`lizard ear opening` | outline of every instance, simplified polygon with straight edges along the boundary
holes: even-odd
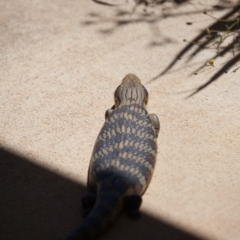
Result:
[[[120,102],[118,98],[115,98],[114,100],[116,108],[120,103]]]
[[[148,102],[148,92],[145,88],[144,90],[145,94],[144,102],[146,106]]]
[[[119,106],[120,102],[120,98],[119,93],[120,86],[117,86],[119,87],[115,90],[114,95],[114,97],[115,107]]]

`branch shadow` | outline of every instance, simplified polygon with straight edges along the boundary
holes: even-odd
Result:
[[[183,58],[189,51],[195,47],[197,42],[198,46],[197,49],[190,55],[188,57],[186,62],[190,61],[201,51],[206,48],[213,41],[215,37],[213,35],[207,38],[206,38],[206,32],[202,32],[188,43],[186,47],[181,50],[170,64],[161,72],[157,76],[153,77],[150,81],[156,80],[164,75],[172,69],[179,59]],[[240,61],[240,53],[238,54],[233,54],[232,60],[230,60],[219,69],[206,83],[198,87],[194,92],[190,94],[187,98],[191,97],[199,92],[208,86],[219,78],[223,74],[228,72],[230,68]],[[236,45],[239,45],[240,36],[238,36],[227,46],[215,54],[212,59],[216,59],[224,56],[232,50],[233,50]],[[220,18],[223,19],[228,20],[232,18],[232,16],[240,11],[240,4],[233,8],[233,9]],[[219,31],[225,31],[226,29],[225,25],[221,21],[217,21],[208,27],[208,29],[216,29]],[[227,25],[232,25],[235,21],[229,21]],[[231,30],[237,30],[238,26],[237,25]],[[197,72],[204,67],[200,67],[200,68],[193,72]],[[204,41],[201,43],[199,42]],[[238,47],[240,50],[239,46]]]
[[[82,22],[83,26],[97,25],[101,25],[99,33],[106,34],[113,34],[116,30],[125,25],[140,23],[154,24],[164,19],[174,17],[179,17],[193,14],[202,13],[202,10],[195,10],[187,12],[185,11],[174,12],[178,6],[179,10],[181,8],[192,1],[186,0],[155,0],[151,5],[148,1],[140,0],[135,0],[135,7],[131,8],[131,7],[127,5],[128,1],[124,4],[115,4],[109,3],[106,1],[91,0],[95,3],[101,6],[106,7],[110,7],[111,10],[114,9],[114,17],[109,18],[99,12],[98,13],[94,12],[89,13],[87,17],[88,19]],[[113,25],[107,29],[102,29],[102,23],[110,23]],[[218,11],[223,10],[219,8],[206,8],[213,11]],[[169,43],[171,41],[165,41],[165,44]],[[142,8],[137,12],[135,11],[139,8]],[[120,6],[127,6],[124,9]],[[162,32],[161,37],[164,37]],[[169,39],[168,35],[165,37]],[[168,3],[167,7],[164,6]],[[170,2],[171,6],[168,6]]]
[[[115,30],[124,25],[135,23],[148,23],[149,25],[153,25],[166,18],[186,16],[187,15],[203,13],[203,9],[199,10],[185,11],[171,12],[172,9],[179,8],[188,4],[194,4],[190,1],[186,0],[172,0],[168,1],[164,0],[157,0],[153,1],[143,0],[135,0],[136,5],[132,12],[115,8],[116,12],[115,19],[111,19],[113,26],[107,29],[101,29],[99,32],[103,34],[112,34]],[[209,45],[212,44],[216,36],[212,35],[207,35],[205,31],[201,31],[195,38],[188,42],[188,43],[174,58],[165,69],[151,79],[150,82],[154,81],[160,78],[170,71],[176,64],[179,60],[185,57],[187,58],[186,63],[188,63],[204,49],[209,48]],[[240,18],[240,3],[231,3],[227,0],[219,0],[217,5],[203,5],[205,11],[220,12],[227,9],[229,11],[219,19],[230,20],[226,23],[230,26],[235,22],[230,19],[237,14]],[[225,73],[227,72],[239,62],[240,52],[236,52],[238,54],[233,54],[230,60],[225,64],[205,83],[200,86],[190,94],[187,98],[191,97],[207,87]],[[240,51],[240,31],[237,37],[227,46],[220,49],[212,58],[214,60],[225,55],[233,50],[237,46],[238,51]],[[163,33],[158,36],[158,40],[151,41],[149,45],[151,47],[158,47],[175,43],[175,41]],[[216,20],[213,24],[209,25],[207,29],[213,29],[219,31],[226,31],[225,23]],[[145,6],[142,13],[138,13],[137,18],[119,19],[119,17],[132,16],[134,11],[140,6]],[[90,21],[92,24],[101,22],[101,18],[99,14],[95,15],[95,20]],[[148,8],[153,10],[153,7],[160,9],[160,14],[146,11]],[[239,24],[237,24],[230,30],[235,31],[239,31]],[[187,53],[192,50],[195,50],[191,55],[187,56]],[[201,70],[204,66],[199,67],[195,72]],[[89,20],[82,24],[89,25]],[[235,72],[240,68],[238,67],[231,72]],[[100,1],[92,0],[96,3],[100,4]],[[186,25],[191,25],[191,22],[187,22]],[[168,3],[166,8],[164,3]],[[102,4],[107,2],[101,1]],[[173,4],[170,7],[169,3]],[[109,4],[103,4],[107,6]],[[116,8],[119,5],[115,5]]]
[[[0,214],[1,218],[0,225],[0,239],[7,240],[17,239],[20,240],[32,239],[37,240],[54,240],[63,239],[74,229],[80,224],[81,220],[81,205],[80,207],[81,198],[87,191],[85,187],[80,184],[31,162],[31,160],[21,156],[13,151],[0,145],[0,190],[1,194],[0,203]],[[121,239],[132,240],[153,239],[176,240],[200,240],[201,238],[185,231],[174,225],[167,223],[160,219],[157,219],[143,212],[142,217],[139,221],[135,222],[123,215],[119,220],[101,239]]]

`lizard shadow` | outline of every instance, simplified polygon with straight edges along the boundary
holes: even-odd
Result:
[[[81,223],[81,198],[88,190],[82,185],[32,162],[32,160],[24,157],[0,145],[0,193],[1,191],[0,210],[1,221],[0,228],[0,238],[5,240],[18,239],[41,239],[48,240],[63,239]],[[153,217],[143,212],[141,220],[136,222],[123,215],[116,223],[101,239],[124,239],[128,240],[154,239],[175,240],[179,239],[192,240],[199,240],[200,238],[162,220]]]

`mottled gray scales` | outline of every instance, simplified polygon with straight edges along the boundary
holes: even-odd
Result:
[[[114,93],[114,98],[115,104],[111,109],[107,110],[105,115],[106,119],[97,139],[95,144],[90,162],[88,173],[88,187],[95,195],[91,195],[84,197],[83,201],[84,215],[88,215],[79,227],[66,239],[70,240],[77,239],[81,240],[86,239],[95,239],[105,231],[118,217],[122,210],[126,208],[130,216],[134,217],[138,216],[138,212],[141,202],[141,197],[148,187],[151,180],[156,161],[157,147],[156,140],[160,126],[158,118],[154,113],[149,115],[145,107],[148,101],[148,92],[141,83],[138,77],[133,74],[128,74],[123,80]]]

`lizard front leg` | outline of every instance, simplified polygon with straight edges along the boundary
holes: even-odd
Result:
[[[160,129],[160,122],[157,115],[155,114],[150,114],[149,116],[150,118],[155,131],[155,136],[157,139]]]
[[[111,109],[106,110],[105,115],[105,121],[113,111],[115,109],[115,105],[113,105]]]

